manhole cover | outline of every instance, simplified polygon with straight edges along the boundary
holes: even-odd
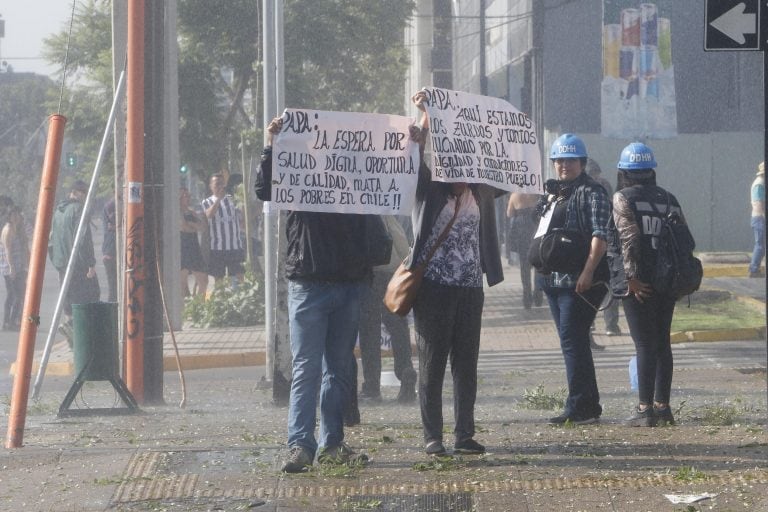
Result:
[[[339,498],[337,502],[337,507],[339,511],[350,512],[364,510],[370,510],[392,512],[469,512],[474,511],[472,493],[442,493],[440,494],[406,495],[364,495],[350,496]]]

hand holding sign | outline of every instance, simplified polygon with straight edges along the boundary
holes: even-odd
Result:
[[[277,134],[273,146],[272,200],[277,208],[296,210],[343,213],[408,214],[412,207],[418,173],[418,149],[409,136],[409,119],[401,116],[287,109],[280,120],[273,120],[268,127],[270,134]]]
[[[541,157],[534,125],[529,117],[502,99],[437,88],[426,88],[413,96],[414,103],[421,109],[423,104],[428,115],[433,153],[432,172],[436,180],[450,182],[484,183],[500,189],[528,193],[541,193]]]

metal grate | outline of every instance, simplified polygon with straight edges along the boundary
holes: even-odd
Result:
[[[472,493],[449,493],[414,495],[361,495],[342,497],[338,499],[336,504],[338,511],[349,512],[364,510],[368,510],[392,512],[470,512],[474,511]]]

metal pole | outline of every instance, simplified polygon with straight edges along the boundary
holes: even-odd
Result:
[[[61,314],[62,306],[70,284],[72,271],[78,250],[81,244],[85,227],[90,220],[90,211],[96,185],[98,179],[117,110],[123,93],[125,72],[123,71],[120,75],[113,101],[90,183],[89,190],[84,203],[83,210],[73,244],[73,246],[57,300],[51,324],[44,348],[33,391],[32,399],[38,399],[53,344],[53,339],[57,330]]]
[[[273,377],[273,371],[275,328],[274,304],[275,290],[275,272],[276,268],[274,242],[276,230],[276,213],[269,202],[265,202],[263,207],[264,219],[264,263],[265,307],[266,363],[266,379],[271,381]],[[275,54],[274,49],[275,39],[274,35],[275,17],[274,0],[263,0],[263,57],[264,61],[263,70],[263,112],[264,118],[263,127],[267,125],[276,114],[275,81]],[[264,144],[268,143],[265,129],[264,138]]]
[[[128,44],[127,75],[128,79],[126,93],[127,105],[126,190],[124,195],[126,206],[126,264],[125,279],[126,299],[125,324],[126,346],[125,354],[126,384],[129,390],[139,404],[144,403],[144,291],[146,270],[144,260],[144,91],[145,8],[144,0],[128,0]]]
[[[64,116],[56,114],[50,117],[48,137],[42,173],[32,248],[30,258],[26,292],[19,338],[19,344],[17,356],[17,370],[15,375],[8,421],[6,448],[17,448],[22,446],[35,341],[39,319],[40,304],[50,228],[61,156],[61,151],[66,121]]]

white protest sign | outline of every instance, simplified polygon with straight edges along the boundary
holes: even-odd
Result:
[[[437,88],[423,88],[427,96],[426,110],[429,117],[432,152],[432,175],[437,181],[454,182],[484,183],[503,190],[531,193],[542,193],[541,157],[534,125],[529,117],[504,100],[496,98]]]
[[[273,144],[272,201],[277,208],[304,211],[391,215],[410,214],[415,196],[419,164],[418,145],[410,140],[408,127],[412,120],[403,116],[290,109],[286,109],[282,116],[283,125],[280,133],[275,136]]]

